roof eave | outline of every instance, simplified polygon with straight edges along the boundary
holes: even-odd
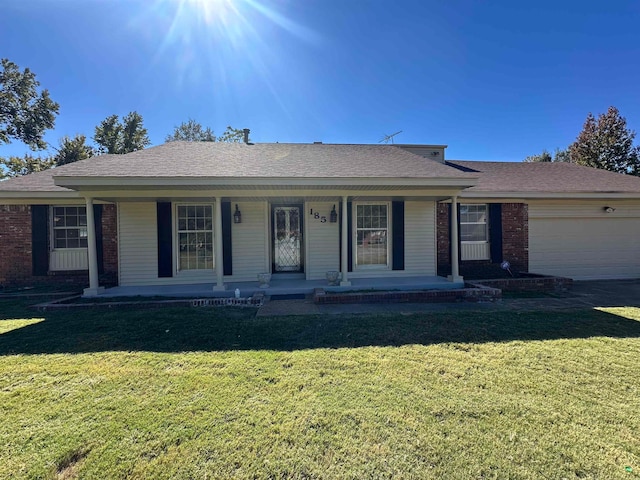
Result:
[[[467,190],[460,193],[460,198],[513,198],[536,199],[593,199],[632,198],[640,198],[640,192],[549,192],[537,192],[515,191],[502,192],[482,191],[469,191]]]
[[[156,186],[161,187],[172,186],[176,187],[185,186],[219,186],[230,187],[242,185],[269,186],[277,186],[281,185],[292,186],[332,185],[337,187],[358,184],[376,186],[445,186],[468,188],[477,184],[477,177],[413,177],[409,178],[397,177],[392,178],[382,177],[326,177],[322,178],[280,177],[157,177],[119,177],[53,176],[55,185],[73,189],[119,186],[118,187],[129,187]]]
[[[0,199],[21,199],[30,198],[37,199],[52,198],[56,199],[75,198],[80,198],[79,192],[73,190],[65,191],[33,191],[26,190],[22,191],[0,191]]]

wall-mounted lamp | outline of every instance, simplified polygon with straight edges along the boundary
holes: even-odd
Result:
[[[237,203],[235,206],[235,212],[233,215],[234,223],[237,224],[238,224],[242,223],[242,219],[240,210],[239,209]]]
[[[334,204],[332,210],[330,213],[330,223],[336,223],[337,221],[337,214],[336,209]]]
[[[615,210],[615,208],[608,206],[606,206],[602,208],[607,213],[613,213]]]

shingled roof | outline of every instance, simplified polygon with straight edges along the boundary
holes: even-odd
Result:
[[[475,186],[465,189],[463,193],[485,193],[489,194],[506,193],[518,193],[523,195],[541,193],[640,193],[640,177],[615,173],[603,170],[562,162],[500,162],[466,161],[451,160],[446,163],[463,171],[478,174],[479,178]]]
[[[0,192],[55,192],[57,193],[72,192],[70,189],[55,185],[53,178],[57,169],[51,169],[35,173],[0,181]]]
[[[198,142],[171,142],[125,155],[105,155],[64,166],[56,171],[56,176],[83,177],[127,177],[150,178],[207,177],[278,178],[472,178],[476,175],[469,174],[435,161],[427,159],[391,145],[295,144],[257,144]]]

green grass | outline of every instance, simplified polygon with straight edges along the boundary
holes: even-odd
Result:
[[[618,308],[555,313],[471,312],[405,315],[255,318],[255,310],[200,308],[36,313],[25,309],[23,301],[0,301],[0,478],[397,478],[554,478],[634,479],[640,470],[640,389],[637,382],[640,353],[640,308]]]

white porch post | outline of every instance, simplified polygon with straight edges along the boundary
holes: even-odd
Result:
[[[89,282],[89,288],[84,289],[83,294],[84,297],[93,297],[98,295],[105,289],[99,286],[98,261],[97,256],[97,250],[93,201],[92,197],[86,197],[87,238],[88,254]]]
[[[347,200],[348,196],[342,196],[342,216],[341,220],[342,224],[341,247],[342,254],[341,263],[341,269],[342,279],[340,283],[341,286],[350,286],[351,283],[348,279],[348,215],[347,211],[348,205]]]
[[[457,197],[452,195],[451,200],[451,257],[452,274],[447,278],[452,282],[463,282],[463,278],[459,274],[459,243],[458,220]]]
[[[223,263],[223,252],[222,229],[222,217],[221,197],[215,197],[215,208],[214,239],[215,266],[216,276],[216,284],[213,288],[214,291],[220,291],[225,290],[223,275],[224,270]]]

